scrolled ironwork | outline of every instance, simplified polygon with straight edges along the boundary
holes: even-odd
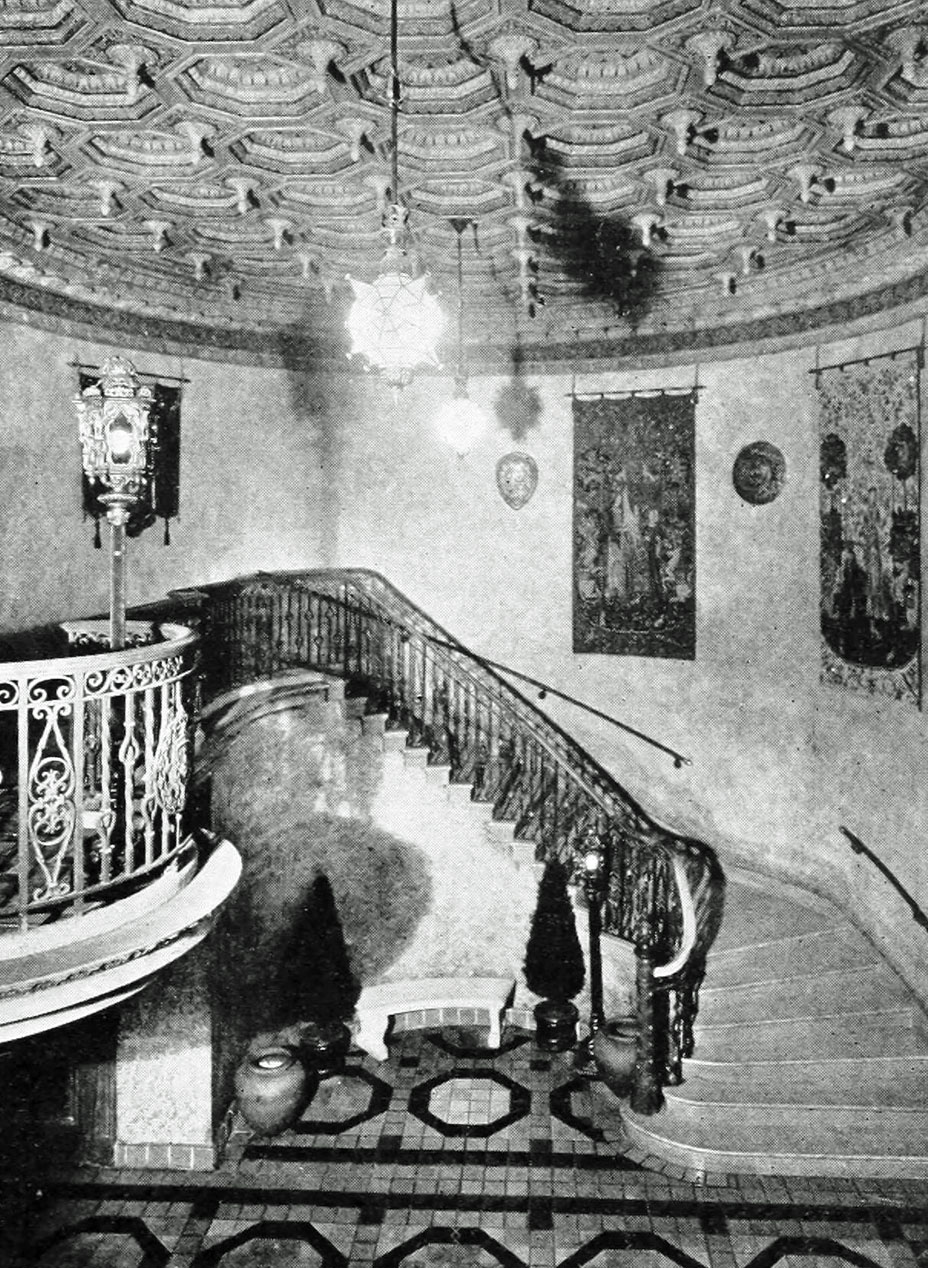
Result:
[[[6,663],[0,667],[0,724],[3,760],[0,780],[5,792],[4,835],[16,839],[16,867],[7,855],[7,876],[16,880],[0,897],[0,931],[14,923],[21,929],[67,907],[80,914],[86,902],[104,902],[163,869],[182,849],[181,825],[189,768],[186,749],[196,662],[196,635],[174,624],[161,626],[161,640],[119,651],[101,651],[52,659]],[[88,645],[93,649],[100,645],[89,622]]]

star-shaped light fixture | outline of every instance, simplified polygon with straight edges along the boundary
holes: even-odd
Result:
[[[444,316],[436,298],[427,289],[428,275],[413,276],[408,267],[407,238],[407,211],[399,201],[398,148],[398,121],[400,101],[400,84],[398,70],[398,0],[391,0],[391,50],[390,54],[392,170],[392,199],[384,223],[387,244],[378,275],[371,284],[347,276],[355,296],[345,325],[353,341],[349,356],[360,355],[394,388],[405,387],[410,381],[417,366],[440,365],[435,349],[444,327]]]

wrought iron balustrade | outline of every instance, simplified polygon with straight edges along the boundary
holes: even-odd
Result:
[[[474,799],[492,802],[496,818],[513,821],[517,837],[535,842],[537,859],[560,858],[578,875],[584,853],[594,841],[606,859],[603,929],[634,944],[637,956],[641,1042],[634,1105],[649,1113],[661,1104],[660,1086],[680,1082],[683,1056],[691,1055],[699,986],[718,908],[721,879],[713,854],[706,846],[661,827],[581,746],[481,658],[458,643],[378,574],[364,570],[264,574],[174,595],[175,611],[198,623],[204,646],[204,690],[207,697],[299,667],[321,671],[347,680],[349,691],[368,696],[370,708],[388,714],[388,724],[408,730],[408,743],[427,746],[432,763],[448,763],[452,781],[472,784]]]
[[[77,622],[62,627],[70,640],[70,656],[0,663],[0,930],[22,930],[98,907],[153,879],[186,848],[182,824],[187,792],[197,636],[180,625],[130,625],[130,647],[109,652],[105,623]]]

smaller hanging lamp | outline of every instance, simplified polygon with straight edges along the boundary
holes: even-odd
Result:
[[[345,324],[353,343],[348,357],[360,355],[395,389],[407,386],[418,366],[440,366],[435,349],[444,327],[444,316],[436,298],[427,290],[428,274],[412,277],[408,269],[408,211],[400,202],[398,124],[400,101],[400,83],[398,69],[398,0],[391,0],[391,43],[390,47],[392,178],[391,202],[384,223],[387,244],[378,275],[371,284],[347,276],[355,296]]]
[[[461,219],[452,219],[450,223],[457,236],[458,331],[457,352],[457,364],[452,398],[441,406],[435,419],[435,427],[441,437],[462,457],[468,452],[486,429],[487,422],[485,414],[479,405],[470,399],[464,349],[465,302],[464,297],[462,237],[464,231],[472,222]]]

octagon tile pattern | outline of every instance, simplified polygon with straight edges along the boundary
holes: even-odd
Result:
[[[494,1070],[480,1069],[470,1070],[454,1070],[450,1075],[440,1075],[413,1088],[409,1100],[409,1112],[447,1136],[487,1137],[517,1122],[529,1113],[532,1098],[527,1089]]]
[[[318,1085],[294,1131],[303,1135],[332,1133],[336,1134],[378,1117],[385,1112],[390,1103],[392,1088],[370,1071],[358,1067],[348,1067],[341,1073],[322,1078]]]
[[[397,1034],[385,1064],[354,1052],[344,1076],[323,1080],[300,1124],[269,1143],[236,1129],[227,1158],[218,1171],[193,1173],[101,1168],[56,1169],[52,1158],[31,1188],[11,1174],[0,1178],[0,1261],[4,1268],[496,1268],[825,1268],[924,1268],[928,1261],[928,1194],[923,1183],[744,1176],[718,1177],[712,1185],[636,1163],[596,1129],[589,1086],[572,1068],[572,1054],[540,1054],[526,1033],[509,1033],[495,1055],[481,1049],[478,1033],[446,1035],[454,1054],[422,1032]],[[507,1103],[522,1111],[491,1119]],[[431,1122],[413,1111],[416,1101],[427,1107]],[[468,1093],[467,1123],[460,1101]]]

